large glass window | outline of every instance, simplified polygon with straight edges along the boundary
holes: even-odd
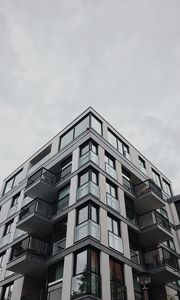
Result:
[[[11,206],[12,207],[18,204],[19,196],[20,198],[20,193],[16,194],[14,197],[13,195]]]
[[[12,229],[13,221],[12,219],[11,221],[5,224],[4,232],[3,236],[4,236],[10,233]]]
[[[138,222],[138,217],[135,211],[134,203],[132,199],[125,195],[125,199],[126,211],[127,219],[135,224],[139,223]]]
[[[89,126],[89,116],[88,116],[85,118],[79,123],[75,126],[74,138],[78,137],[81,133],[85,131]]]
[[[93,169],[89,169],[87,170],[81,174],[80,173],[79,180],[79,187],[85,184],[89,181],[91,181],[97,185],[98,185],[98,174]]]
[[[152,169],[152,171],[154,182],[157,183],[155,184],[161,188],[161,183],[160,176],[156,171]]]
[[[105,162],[113,168],[115,169],[115,160],[109,153],[105,152]]]
[[[144,160],[139,156],[139,162],[140,170],[144,173],[146,174],[147,173],[146,169],[146,165]]]
[[[77,225],[78,225],[88,220],[89,219],[90,219],[95,222],[97,223],[99,222],[98,209],[98,208],[93,205],[90,202],[89,204],[79,209],[78,208],[77,217]]]
[[[57,206],[57,210],[61,210],[66,207],[68,206],[69,202],[70,186],[69,184],[65,186],[59,191],[58,203]]]
[[[115,135],[112,131],[108,129],[108,140],[111,144],[113,146],[123,155],[128,159],[130,159],[130,157],[129,146]]]
[[[22,179],[22,170],[24,169],[21,170],[17,173],[10,179],[6,182],[4,190],[4,193],[3,194],[7,193],[9,191],[14,187],[17,186]]]
[[[116,220],[110,216],[108,216],[108,230],[114,234],[120,236],[120,230],[119,221]]]
[[[109,143],[117,149],[117,139],[115,135],[109,130],[108,131],[108,139]]]
[[[12,298],[13,284],[14,283],[11,283],[5,286],[3,286],[2,295],[2,300],[11,300]]]
[[[110,262],[110,279],[119,283],[122,285],[124,285],[124,278],[123,265],[119,262],[115,260],[114,261],[111,257]]]
[[[75,257],[75,262],[74,275],[77,275],[87,271],[97,273],[99,273],[100,270],[99,265],[99,254],[96,250],[92,248],[89,248],[85,250],[76,254]]]
[[[91,151],[97,155],[98,153],[98,146],[93,140],[89,140],[83,144],[80,148],[80,157],[81,157],[90,151]]]
[[[60,179],[62,180],[66,178],[71,172],[72,166],[72,156],[69,157],[65,159],[61,162],[61,166],[60,177],[61,177]]]
[[[117,186],[116,186],[112,183],[110,181],[106,181],[106,192],[112,196],[117,199]]]
[[[163,179],[163,189],[170,197],[172,195],[171,188],[169,183]]]
[[[82,133],[88,128],[92,128],[97,132],[100,134],[102,134],[102,124],[94,115],[90,114],[89,114],[79,122],[71,129],[63,135],[60,139],[60,149],[64,148],[67,145]]]

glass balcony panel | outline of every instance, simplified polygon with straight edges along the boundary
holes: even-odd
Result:
[[[29,215],[35,212],[36,212],[45,217],[50,218],[51,218],[52,214],[52,207],[45,202],[39,199],[38,199],[31,202],[25,206],[21,209],[20,217],[20,221],[21,220],[25,218]]]
[[[179,270],[178,264],[177,257],[168,251],[160,247],[160,248],[155,249],[145,253],[144,255],[145,259],[145,262],[148,267],[155,267],[159,265],[167,264],[172,267],[178,270]]]
[[[57,181],[56,175],[51,172],[52,171],[47,170],[44,168],[43,168],[39,170],[35,173],[29,177],[27,184],[27,186],[29,186],[34,183],[38,180],[40,179],[45,181],[51,184],[51,185],[55,185]]]
[[[124,187],[130,192],[134,194],[134,187],[132,183],[123,176],[122,178],[123,184]]]
[[[111,195],[108,193],[106,193],[106,197],[107,205],[114,209],[115,210],[119,212],[120,210],[119,205],[119,201]]]
[[[97,197],[99,197],[99,187],[91,181],[88,182],[82,186],[78,188],[77,198],[79,199],[90,193],[96,196]]]
[[[99,163],[98,155],[93,152],[94,151],[90,151],[84,154],[84,155],[80,157],[79,161],[79,165],[80,167],[86,163],[90,161],[91,161],[98,165]]]
[[[117,173],[115,169],[107,163],[105,163],[105,167],[106,173],[107,173],[112,177],[115,179],[117,179]]]
[[[124,253],[123,248],[123,243],[122,238],[116,235],[110,231],[108,231],[109,237],[109,246],[114,249],[118,251],[119,252]]]
[[[147,193],[148,193],[152,192],[162,199],[162,197],[163,199],[161,190],[152,180],[148,179],[150,180],[147,180],[135,186],[135,192],[137,197],[139,197],[145,195]]]
[[[100,297],[101,290],[101,282],[100,275],[97,274],[92,272],[85,272],[83,273],[82,273],[73,277],[72,280],[72,297],[74,298],[78,297],[82,295],[88,294],[92,294],[98,297]]]
[[[80,240],[88,236],[92,236],[94,238],[98,240],[100,240],[100,225],[91,220],[88,220],[77,226],[76,225],[75,232],[75,241],[76,241]]]
[[[123,286],[119,283],[111,280],[111,300],[127,300],[126,291],[126,290],[125,286]]]
[[[144,214],[139,217],[140,227],[143,228],[150,226],[152,226],[154,224],[160,225],[161,226],[169,231],[170,231],[170,227],[169,222],[166,218],[156,211],[155,211],[148,213]]]

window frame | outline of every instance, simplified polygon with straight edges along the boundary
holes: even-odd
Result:
[[[9,179],[5,182],[5,185],[3,191],[3,195],[7,194],[9,192],[15,187],[19,185],[19,183],[20,181],[21,183],[21,180],[18,182],[18,184],[15,184],[16,179],[19,174],[22,173],[23,169],[23,168],[20,170]],[[6,189],[7,187],[9,182],[10,182],[12,181],[11,187],[7,192]]]
[[[91,151],[97,155],[98,155],[98,144],[91,139],[88,140],[84,143],[81,145],[80,146],[79,157],[83,157],[85,155],[90,151]],[[86,147],[87,145],[89,146],[87,151],[86,152],[82,154],[82,149]],[[92,147],[93,145],[96,149],[96,151],[93,151],[93,147]]]
[[[77,276],[83,273],[86,273],[91,272],[95,274],[100,275],[100,254],[99,250],[93,247],[86,247],[74,253],[74,257],[73,270],[73,276]],[[78,254],[85,252],[86,251],[87,251],[86,264],[86,271],[84,271],[80,273],[76,273],[77,267],[77,258]],[[91,252],[94,251],[95,251],[97,255],[98,266],[97,264],[97,266],[98,272],[96,272],[92,271],[92,261]]]
[[[83,223],[88,221],[89,220],[90,220],[96,223],[97,224],[99,224],[99,209],[96,204],[95,206],[94,204],[90,202],[88,203],[87,203],[84,205],[77,208],[76,215],[76,226],[83,224]],[[86,218],[83,222],[79,222],[79,213],[82,209],[86,208],[84,207],[87,207],[87,220]],[[94,207],[96,210],[96,214],[97,222],[95,222],[92,218],[92,213],[93,215],[92,210]]]
[[[92,182],[98,186],[99,184],[98,172],[93,168],[88,168],[84,170],[82,171],[84,172],[79,173],[78,178],[78,188],[79,188],[91,181]],[[88,178],[86,182],[81,185],[80,183],[81,179],[81,175],[82,176],[85,174],[88,173]],[[92,173],[94,173],[96,177],[96,184],[92,179]]]

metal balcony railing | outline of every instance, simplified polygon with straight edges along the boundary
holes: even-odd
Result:
[[[157,196],[161,198],[163,200],[162,192],[160,188],[150,179],[147,180],[135,186],[135,193],[137,197],[140,197],[147,194],[148,193],[153,193]]]
[[[21,220],[25,218],[31,214],[35,212],[49,219],[51,218],[52,214],[52,206],[40,199],[36,199],[29,203],[21,209],[19,220]]]
[[[178,261],[176,256],[162,247],[157,247],[159,248],[156,248],[144,253],[144,260],[145,264],[148,268],[152,268],[166,264],[177,270],[179,270]]]
[[[168,219],[166,219],[163,215],[156,211],[151,211],[153,212],[149,212],[140,216],[139,217],[139,224],[141,228],[142,229],[151,226],[155,224],[159,225],[165,229],[169,231],[170,231],[171,228],[169,223]]]
[[[74,298],[78,297],[82,295],[91,294],[97,297],[100,297],[101,293],[101,276],[98,274],[91,272],[84,272],[82,273],[77,275],[72,278],[72,298]]]
[[[44,168],[42,168],[28,178],[27,187],[28,187],[34,183],[39,180],[42,180],[54,186],[57,182],[57,178],[55,174],[48,170]]]
[[[14,260],[24,254],[30,254],[39,257],[43,258],[47,257],[48,253],[48,243],[46,243],[46,242],[33,237],[27,237],[16,244],[12,246],[11,262],[13,260]]]

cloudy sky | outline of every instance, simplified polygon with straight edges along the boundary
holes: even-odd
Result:
[[[135,146],[167,175],[172,181],[176,193],[180,193],[180,137],[179,133],[180,123],[180,0],[110,0],[33,0],[29,1],[21,0],[0,0],[0,7],[0,152],[0,182],[39,148],[86,108],[91,105],[101,114]]]

